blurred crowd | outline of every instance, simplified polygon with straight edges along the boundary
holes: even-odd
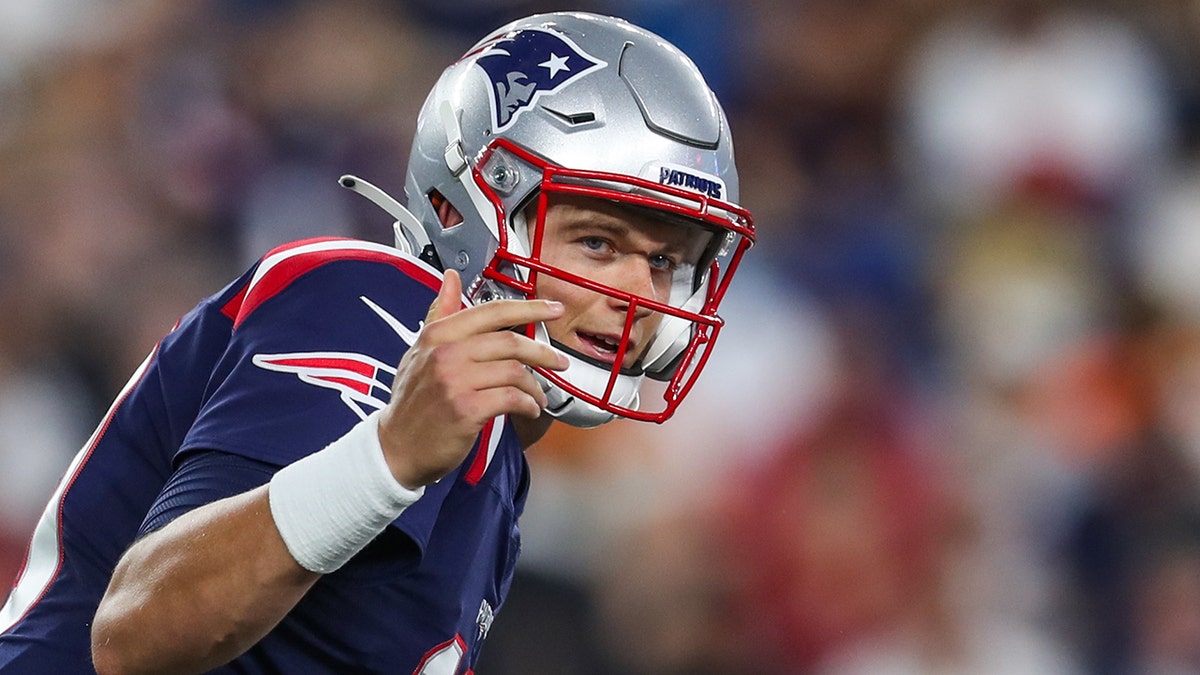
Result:
[[[484,651],[481,673],[923,675],[1200,673],[1200,1],[1186,0],[597,0],[568,6],[627,17],[667,37],[693,56],[731,115],[745,204],[755,213],[760,236],[726,302],[728,321],[709,368],[675,418],[663,426],[618,422],[590,432],[558,427],[529,455],[535,477],[524,521],[521,574]],[[388,216],[336,186],[337,176],[353,172],[399,195],[416,112],[440,70],[485,32],[516,16],[565,6],[546,1],[438,0],[0,0],[0,585],[17,574],[31,530],[61,474],[134,368],[181,315],[278,243],[319,234],[391,241]]]

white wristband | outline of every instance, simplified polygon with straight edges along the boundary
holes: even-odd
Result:
[[[269,483],[269,502],[274,521],[290,553],[301,566],[311,571],[326,574],[339,568],[365,546],[408,507],[423,495],[424,487],[410,491],[395,480],[385,460],[378,436],[378,416],[377,411],[325,448],[280,470]]]

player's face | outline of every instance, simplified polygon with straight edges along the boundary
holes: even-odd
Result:
[[[551,195],[542,234],[541,259],[546,264],[624,292],[667,304],[676,270],[694,270],[713,235],[702,228],[661,220],[646,212],[597,199],[564,194]],[[581,286],[541,274],[538,281],[538,297],[562,302],[567,310],[561,318],[545,324],[550,337],[567,347],[604,363],[613,364],[628,316],[628,302],[588,290]],[[645,308],[637,309],[622,367],[631,367],[645,351],[663,315]]]

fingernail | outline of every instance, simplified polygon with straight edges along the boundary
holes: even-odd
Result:
[[[555,312],[561,312],[564,308],[563,304],[557,301],[547,300],[546,304],[549,309]]]

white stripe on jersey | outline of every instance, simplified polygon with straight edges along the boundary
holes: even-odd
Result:
[[[485,463],[483,469],[484,474],[489,468],[504,433],[505,425],[505,415],[501,415],[494,418],[492,422],[493,426],[489,437]]]
[[[11,593],[4,605],[0,609],[0,633],[6,632],[18,623],[41,598],[54,580],[61,566],[60,533],[59,515],[66,492],[72,484],[83,464],[109,424],[116,411],[146,372],[157,351],[157,346],[136,370],[119,394],[101,422],[81,450],[75,455],[38,521],[31,539],[24,569],[20,573]]]
[[[275,266],[293,257],[320,252],[346,250],[362,250],[380,253],[405,260],[427,270],[430,274],[440,278],[442,273],[418,258],[410,255],[392,246],[352,239],[321,241],[294,247],[266,256],[256,270],[246,290],[247,296]]]

